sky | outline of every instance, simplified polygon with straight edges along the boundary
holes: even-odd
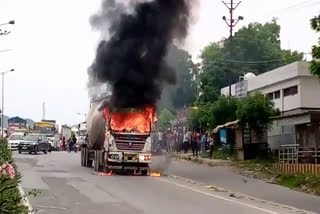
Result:
[[[42,107],[44,101],[46,110],[45,119],[54,119],[60,124],[74,124],[84,121],[84,116],[77,113],[87,113],[89,106],[88,94],[86,85],[87,81],[87,69],[93,61],[96,47],[99,41],[99,33],[93,31],[89,23],[89,17],[99,9],[102,0],[0,0],[0,24],[14,19],[17,24],[13,25],[0,26],[0,29],[12,31],[9,35],[0,36],[0,72],[12,69],[16,71],[5,75],[5,84],[4,111],[6,115],[28,118],[38,121],[42,119]],[[236,17],[241,15],[245,19],[237,24],[236,30],[252,22],[259,22],[263,23],[269,21],[274,17],[278,18],[278,22],[281,26],[281,34],[282,48],[296,50],[307,53],[311,53],[311,46],[316,44],[318,35],[310,29],[310,18],[320,13],[320,0],[243,0],[235,12]],[[224,37],[228,37],[229,31],[221,16],[229,16],[227,8],[220,0],[200,0],[199,5],[194,12],[194,18],[189,30],[189,34],[182,47],[191,53],[195,61],[201,50],[211,42],[220,40]]]

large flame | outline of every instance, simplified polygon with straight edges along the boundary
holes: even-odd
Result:
[[[110,122],[111,130],[118,132],[130,132],[147,133],[151,131],[151,124],[155,122],[156,120],[154,107],[146,107],[144,111],[132,112],[112,112],[109,116],[109,112],[107,108],[104,109],[104,114],[105,118],[109,118]]]
[[[151,177],[160,177],[161,175],[161,173],[159,172],[152,172],[151,175]]]

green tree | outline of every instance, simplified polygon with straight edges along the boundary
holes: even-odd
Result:
[[[274,103],[267,97],[260,93],[251,96],[249,96],[240,101],[238,107],[237,113],[237,117],[239,121],[240,126],[250,128],[254,130],[259,131],[264,128],[269,128],[272,124],[272,119],[271,117],[276,115],[276,110],[274,107]]]
[[[216,102],[212,104],[208,103],[201,105],[197,108],[196,108],[192,111],[191,118],[192,127],[193,129],[202,128],[208,128],[212,129],[219,125],[226,124],[224,123],[236,120],[236,113],[237,109],[238,101],[237,99],[232,97],[230,98],[224,96],[220,96]]]
[[[163,109],[159,114],[158,119],[158,126],[160,130],[166,130],[171,127],[171,125],[170,121],[171,121],[175,118],[173,114],[167,109]]]
[[[202,64],[202,71],[200,76],[201,94],[197,103],[215,102],[218,98],[220,94],[220,89],[227,86],[228,84],[226,73],[228,70],[231,74],[231,83],[238,82],[239,76],[245,73],[252,72],[258,75],[283,65],[298,61],[303,59],[303,54],[295,51],[293,52],[289,50],[282,50],[280,44],[280,26],[274,18],[272,21],[264,24],[256,23],[252,23],[236,32],[233,38],[233,53],[231,57],[230,52],[230,40],[228,39],[213,43],[204,48],[201,54]]]
[[[212,120],[210,122],[210,126],[211,128],[215,128],[216,126],[225,124],[227,122],[234,121],[238,118],[237,117],[236,113],[238,105],[238,99],[237,99],[233,97],[228,98],[230,97],[221,96],[213,105],[211,109]]]
[[[312,55],[314,59],[314,60],[311,61],[310,70],[313,75],[317,75],[320,79],[320,62],[317,60],[320,59],[320,41],[319,39],[318,46],[314,45],[312,49]],[[316,31],[316,32],[320,32],[320,15],[316,17],[315,16],[312,20],[311,18],[311,25],[312,29]]]

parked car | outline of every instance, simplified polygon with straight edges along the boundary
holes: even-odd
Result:
[[[47,140],[44,136],[40,135],[31,134],[24,137],[23,138],[18,147],[18,152],[20,153],[25,152],[29,152],[29,154],[32,154],[32,151],[35,155],[36,154],[40,151],[45,153],[46,155],[49,150],[49,144]]]
[[[9,149],[13,150],[17,150],[18,148],[19,143],[22,141],[24,134],[25,133],[15,133],[11,134],[8,140],[8,145]]]

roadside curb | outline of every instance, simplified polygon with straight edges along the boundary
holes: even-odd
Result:
[[[20,183],[18,186],[18,189],[22,198],[22,203],[26,206],[28,207],[29,213],[29,214],[33,214],[35,213],[31,205],[29,200],[26,195]]]
[[[215,159],[199,158],[192,157],[192,155],[179,154],[175,154],[176,161],[177,160],[184,160],[189,161],[200,164],[206,165],[211,167],[222,166],[230,165],[233,162],[229,160],[219,160]]]

